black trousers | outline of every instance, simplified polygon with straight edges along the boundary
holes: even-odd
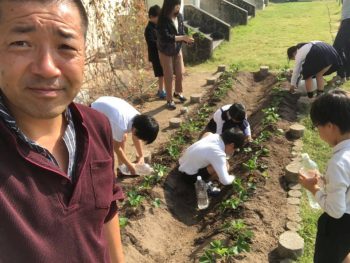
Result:
[[[340,219],[336,219],[332,217],[325,213],[323,213],[320,217],[318,221],[318,225],[315,249],[314,259],[314,263],[342,263],[342,262],[350,251],[350,214],[344,214]]]
[[[338,71],[338,75],[341,77],[350,77],[350,19],[346,19],[341,22],[341,23],[340,27],[334,42],[333,46],[337,51],[342,60],[343,64],[343,65]]]

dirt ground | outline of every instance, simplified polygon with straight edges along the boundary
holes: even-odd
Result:
[[[214,209],[214,204],[221,201],[225,191],[219,196],[211,200],[212,205],[204,212],[197,212],[194,188],[184,183],[177,172],[176,163],[170,164],[171,171],[163,184],[155,187],[150,195],[161,199],[161,208],[153,208],[145,204],[143,214],[135,218],[130,218],[129,224],[123,229],[122,234],[126,262],[131,263],[175,262],[179,263],[196,262],[207,244],[217,237],[213,233],[218,222],[222,219]],[[268,163],[268,178],[264,182],[260,181],[254,195],[244,204],[243,209],[236,214],[228,215],[234,218],[244,218],[245,222],[254,232],[250,253],[243,254],[231,262],[279,262],[274,250],[277,246],[278,237],[284,230],[286,219],[286,194],[283,188],[283,183],[282,179],[284,168],[290,161],[292,143],[283,136],[275,136],[265,143],[270,152],[269,157],[264,157],[264,162]],[[261,130],[260,122],[263,116],[262,109],[268,107],[271,96],[271,90],[277,82],[276,77],[271,75],[261,81],[254,73],[243,72],[238,74],[233,88],[224,99],[217,103],[216,107],[237,102],[245,103],[254,138]],[[150,113],[156,117],[162,127],[157,144],[152,146],[148,149],[153,152],[160,152],[156,147],[167,142],[173,131],[167,128],[169,119],[179,113],[164,110],[164,101],[149,101],[143,106],[142,111]],[[286,94],[280,106],[281,119],[276,126],[286,131],[291,123],[296,120],[294,108],[297,99]],[[210,87],[205,87],[205,79],[209,74],[200,73],[204,75],[189,75],[185,80],[185,95],[189,96],[193,93],[207,92],[205,99],[209,98]],[[244,178],[245,174],[241,168],[244,156],[239,154],[232,159],[235,175],[240,178]],[[122,186],[126,187],[131,185],[133,179],[121,180]]]

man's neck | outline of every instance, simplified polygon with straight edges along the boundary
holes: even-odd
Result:
[[[45,147],[49,147],[50,144],[54,144],[61,140],[65,130],[67,124],[63,115],[61,114],[55,117],[46,119],[42,118],[36,118],[30,115],[25,113],[9,103],[5,101],[5,103],[12,116],[13,116],[19,129],[29,138],[33,141]]]

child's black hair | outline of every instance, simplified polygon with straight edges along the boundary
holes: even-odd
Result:
[[[289,60],[293,59],[294,55],[295,52],[307,43],[300,43],[296,45],[288,48],[287,51],[287,55]]]
[[[143,114],[139,115],[136,115],[133,120],[133,124],[132,127],[135,128],[135,136],[141,140],[148,144],[152,143],[157,137],[159,130],[159,125],[157,121],[152,117],[147,115],[141,115]]]
[[[321,126],[331,123],[337,126],[342,134],[350,132],[350,98],[348,94],[344,91],[339,89],[331,91],[320,96],[314,101],[311,107],[310,114],[311,119],[314,126]]]
[[[235,148],[241,148],[244,144],[245,140],[245,136],[243,132],[242,131],[231,128],[232,129],[225,130],[221,135],[221,137],[225,145],[233,143]]]
[[[154,17],[158,17],[160,14],[161,10],[160,6],[156,5],[154,5],[150,7],[148,13],[149,18]]]
[[[246,113],[244,105],[239,103],[235,103],[231,105],[228,111],[230,116],[232,120],[239,122],[242,122],[246,117]]]

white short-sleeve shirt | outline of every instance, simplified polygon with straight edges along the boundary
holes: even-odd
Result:
[[[92,108],[104,114],[109,120],[112,130],[113,138],[115,141],[122,142],[124,134],[131,132],[133,122],[132,122],[135,116],[140,114],[134,107],[124,100],[116,97],[104,96],[99,98],[94,102],[91,105]]]
[[[225,146],[219,134],[210,134],[193,144],[187,149],[179,160],[179,171],[183,172],[189,175],[193,175],[197,173],[201,169],[206,167],[212,165],[219,178],[220,182],[225,185],[231,184],[234,180],[234,176],[228,174],[226,163],[226,159]]]
[[[328,162],[327,170],[324,177],[325,181],[324,189],[317,191],[315,198],[320,205],[323,210],[330,216],[334,218],[338,218],[342,217],[345,213],[350,214],[350,140],[345,140],[337,144],[333,149],[333,154],[332,158]]]

